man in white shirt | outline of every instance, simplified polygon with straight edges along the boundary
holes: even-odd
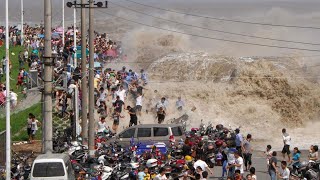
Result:
[[[156,110],[159,111],[160,107],[162,107],[165,111],[168,106],[168,102],[165,97],[162,97],[160,101],[156,104]]]
[[[243,158],[241,157],[239,152],[237,150],[234,154],[235,158],[235,163],[231,165],[228,166],[234,166],[235,168],[235,170],[240,170],[240,173],[243,177],[244,171],[244,167]]]
[[[17,103],[17,96],[18,96],[15,92],[14,93],[12,89],[10,92],[10,100],[11,106],[12,108],[16,107]]]
[[[284,180],[289,180],[290,175],[290,171],[287,167],[287,163],[286,161],[282,161],[281,164],[280,172],[278,172],[278,178]]]
[[[153,179],[156,180],[167,180],[166,173],[165,175],[166,172],[164,168],[163,167],[159,170],[159,174]]]
[[[136,102],[136,110],[138,115],[141,116],[142,104],[142,95],[138,93],[137,95]]]
[[[288,158],[288,162],[290,162],[290,157],[291,151],[290,153],[291,138],[287,132],[286,133],[286,129],[282,129],[282,135],[284,146],[282,150],[283,159],[285,160],[285,154],[287,154]]]
[[[68,88],[68,94],[70,94],[70,95],[74,93],[75,89],[76,87],[77,89],[77,85],[76,85],[74,80],[72,79],[70,84]]]
[[[206,162],[200,159],[198,160],[194,163],[194,168],[196,169],[199,165],[201,167],[202,171],[207,171],[211,173],[212,175],[213,173],[209,167],[208,166]]]
[[[126,92],[123,87],[124,86],[120,86],[120,88],[116,93],[118,97],[119,95],[120,101],[121,99],[124,103],[125,102],[126,96]]]

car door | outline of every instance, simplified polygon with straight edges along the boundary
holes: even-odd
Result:
[[[146,144],[153,144],[154,142],[153,143],[152,132],[152,128],[150,127],[139,127],[141,128],[137,128],[137,138],[138,142]]]
[[[153,127],[153,139],[155,143],[159,142],[163,142],[166,143],[169,139],[169,131],[168,127]]]
[[[176,127],[171,127],[172,134],[175,138],[176,142],[177,140],[180,141],[181,139],[185,139],[185,135],[183,129],[179,126],[174,126]]]
[[[118,140],[119,144],[126,146],[129,146],[130,145],[130,141],[131,141],[133,137],[135,142],[137,141],[136,136],[136,128],[134,127],[131,128],[127,129],[120,133],[118,137]]]

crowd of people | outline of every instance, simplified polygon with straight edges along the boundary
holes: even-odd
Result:
[[[102,133],[110,130],[106,122],[107,118],[113,120],[112,131],[117,134],[120,120],[124,118],[124,110],[130,117],[128,127],[139,124],[139,117],[142,116],[144,91],[148,90],[147,87],[149,80],[146,71],[143,69],[137,72],[124,66],[119,71],[111,68],[99,68],[95,69],[94,85],[95,108],[99,115],[99,120],[97,120],[96,133]],[[55,61],[54,74],[54,80],[59,79],[60,75],[66,72],[67,76],[67,89],[56,89],[54,96],[56,101],[54,109],[63,117],[66,115],[71,115],[73,110],[72,98],[75,94],[76,89],[78,92],[78,106],[81,111],[81,94],[87,92],[82,92],[81,87],[82,79],[81,64],[69,69],[66,64],[72,64],[75,51],[73,43],[73,27],[68,27],[65,33],[65,45],[62,44],[62,37],[60,28],[52,29],[52,33],[59,36],[52,37],[53,50],[60,54],[60,58]],[[44,48],[44,30],[43,26],[32,27],[25,24],[24,29],[24,43],[21,45],[21,35],[20,30],[16,27],[10,27],[10,46],[22,45],[25,49],[18,54],[19,70],[17,77],[16,89],[20,89],[23,94],[26,94],[26,90],[28,83],[28,75],[30,70],[37,70],[40,77],[42,73],[42,63],[41,58]],[[222,154],[222,167],[221,178],[233,180],[257,180],[256,170],[252,161],[253,148],[251,145],[252,135],[248,133],[245,139],[238,128],[236,131],[235,146],[231,145],[224,142],[219,150]],[[291,138],[284,128],[282,131],[284,147],[282,151],[283,159],[279,162],[277,156],[277,152],[272,150],[271,145],[268,145],[264,153],[266,157],[266,168],[272,180],[280,179],[289,180],[290,172],[288,166],[292,166],[291,171],[296,171],[301,162],[301,153],[298,147],[294,147],[291,158]],[[186,138],[183,147],[183,154],[185,159],[194,158],[193,169],[184,174],[183,179],[198,179],[205,180],[214,173],[205,161],[206,156],[202,156],[206,150],[204,144],[200,142],[195,148]],[[94,57],[95,61],[102,62],[121,57],[123,52],[122,52],[120,43],[110,40],[106,34],[102,34],[95,32],[95,53]],[[166,117],[166,113],[168,106],[168,101],[164,96],[155,105],[153,113],[157,119],[159,124],[163,123]],[[7,88],[1,81],[6,68],[12,68],[10,60],[9,63],[3,56],[0,71],[0,106],[5,106]],[[32,142],[40,124],[30,112],[27,124],[27,129],[30,142]],[[310,147],[308,160],[313,161],[318,160],[318,146],[315,145]],[[150,179],[148,171],[148,168],[141,168],[138,174],[138,180]],[[12,88],[10,91],[10,101],[13,108],[17,105],[18,95]],[[158,175],[154,178],[157,180],[166,180],[165,169],[161,168]],[[184,108],[184,102],[180,96],[176,102],[176,109],[180,111]],[[5,34],[5,27],[0,27],[0,41],[3,41]],[[80,32],[76,31],[78,39],[76,43],[77,47],[81,45],[80,39],[82,35]],[[147,113],[150,110],[145,109]],[[0,46],[4,43],[0,42]]]
[[[7,66],[10,68],[10,78],[16,80],[16,92],[23,94],[23,98],[27,95],[27,89],[31,87],[30,83],[41,82],[42,72],[42,55],[44,52],[44,27],[41,25],[32,26],[25,24],[24,27],[24,31],[23,42],[21,38],[21,28],[17,26],[11,26],[9,29],[9,36],[10,48],[19,45],[24,48],[17,55],[13,52],[11,52],[11,56],[16,56],[20,67],[13,67],[19,70],[18,74],[12,74],[12,60],[7,60],[6,57],[2,57],[0,69],[0,84],[4,79]],[[70,84],[72,71],[77,67],[82,67],[78,60],[78,65],[74,64],[74,56],[80,57],[77,51],[81,45],[81,33],[76,30],[77,38],[76,47],[74,47],[73,38],[74,31],[72,25],[65,30],[65,43],[63,46],[62,35],[63,31],[60,26],[52,29],[52,50],[58,54],[54,69],[54,80],[58,80],[66,70],[69,76],[68,80]],[[108,38],[106,34],[102,34],[95,32],[95,38],[94,42],[95,50],[94,56],[96,61],[101,61],[110,60],[121,57],[122,53],[121,46],[115,42]],[[4,44],[6,35],[4,26],[0,26],[0,47]],[[31,70],[37,72],[39,79],[37,80],[30,78],[29,74]],[[0,107],[4,107],[5,95],[0,94]],[[72,68],[67,68],[68,64]],[[86,47],[88,49],[88,42]]]

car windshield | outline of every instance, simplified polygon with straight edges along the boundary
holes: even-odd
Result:
[[[51,177],[64,176],[65,174],[63,164],[60,162],[48,162],[44,163],[36,163],[34,166],[33,173],[33,177]]]

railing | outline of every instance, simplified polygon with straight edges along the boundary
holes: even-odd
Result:
[[[0,166],[5,166],[6,158],[6,131],[2,131],[1,133],[0,131]]]

